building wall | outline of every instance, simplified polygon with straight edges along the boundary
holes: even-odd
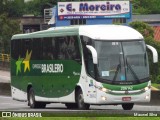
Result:
[[[22,33],[27,33],[34,32],[47,29],[48,27],[48,25],[44,23],[44,21],[43,17],[28,16],[25,16],[21,18],[20,29],[24,32]]]

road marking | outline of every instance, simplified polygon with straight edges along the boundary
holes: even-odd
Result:
[[[0,96],[0,98],[8,98],[6,99],[10,98],[11,99],[13,97],[9,96]]]
[[[21,106],[25,105],[26,107],[26,104],[18,103],[15,104],[11,103],[0,103],[0,105],[8,105],[12,106],[23,105]]]
[[[0,75],[0,79],[1,78],[5,79],[10,80],[10,76],[8,76]]]

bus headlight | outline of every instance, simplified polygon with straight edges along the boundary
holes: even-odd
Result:
[[[150,89],[147,87],[145,87],[144,90],[147,91]]]
[[[100,89],[104,92],[105,92],[109,91],[105,88],[102,88]]]
[[[98,89],[104,92],[109,92],[109,90],[105,88],[100,88]]]
[[[103,96],[101,96],[101,98],[103,101],[107,100],[107,98]]]
[[[101,91],[105,92],[109,92],[111,91],[107,89],[107,88],[95,86],[95,88],[99,89]]]
[[[152,86],[148,86],[144,88],[144,91],[148,91],[151,87]]]

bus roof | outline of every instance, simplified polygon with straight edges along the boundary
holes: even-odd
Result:
[[[82,35],[87,36],[93,39],[102,40],[132,40],[143,39],[143,36],[137,31],[130,27],[121,25],[83,25],[81,26],[77,26],[59,27],[51,28],[47,30],[41,31],[25,34],[18,34],[13,36],[12,39],[23,39],[32,38],[49,37],[63,36],[70,35]]]

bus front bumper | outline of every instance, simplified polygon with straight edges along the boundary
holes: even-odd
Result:
[[[116,94],[116,92],[113,93],[115,94],[111,94],[100,91],[97,92],[97,104],[115,104],[130,103],[143,103],[150,102],[151,95],[151,91],[150,89],[140,94]]]

